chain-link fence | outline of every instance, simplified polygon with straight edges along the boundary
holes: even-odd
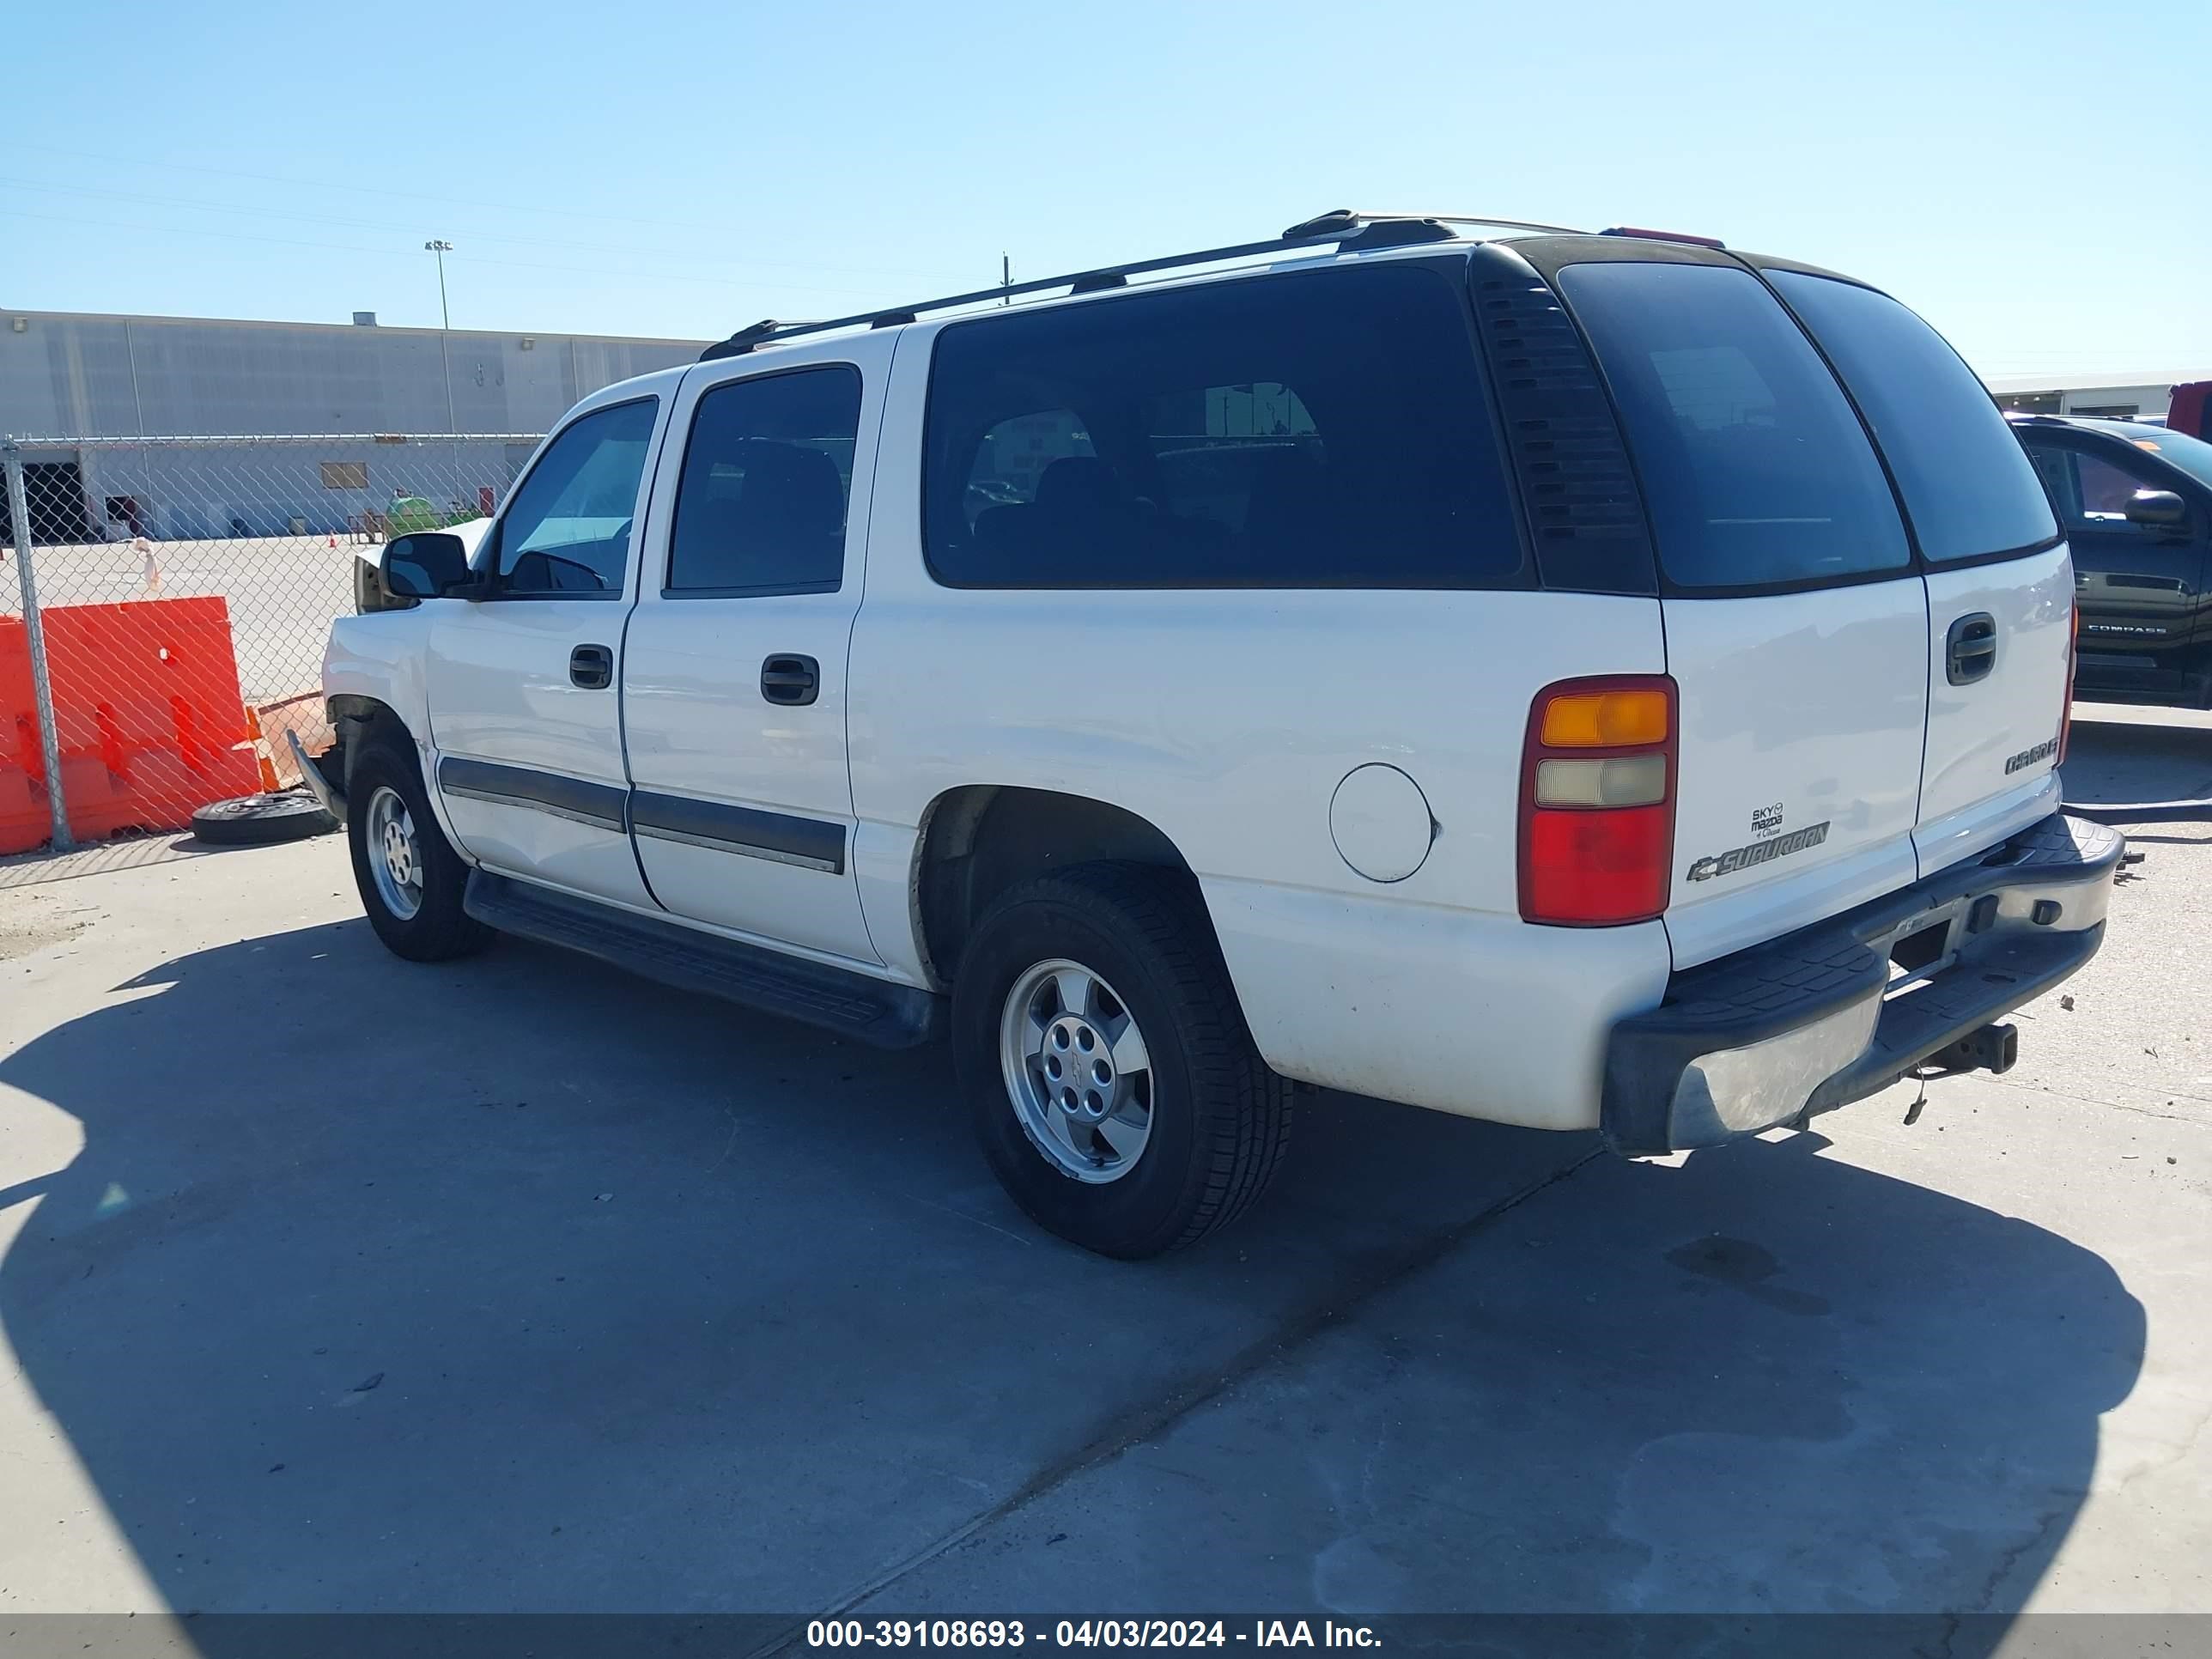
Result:
[[[0,447],[9,488],[0,500],[0,853],[23,850],[67,824],[57,845],[132,828],[176,828],[179,811],[238,793],[258,776],[254,732],[276,733],[291,708],[318,712],[320,661],[331,620],[356,609],[357,571],[390,536],[487,517],[539,440],[532,434],[15,439]]]

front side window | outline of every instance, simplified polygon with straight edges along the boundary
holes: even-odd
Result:
[[[1856,415],[1803,332],[1751,273],[1716,266],[1621,261],[1569,265],[1559,272],[1558,289],[1589,338],[1615,402],[1644,490],[1663,569],[1673,586],[1688,590],[1812,585],[1906,569],[1911,556],[1893,495]]]
[[[1288,275],[1134,295],[948,326],[935,344],[926,440],[925,528],[931,571],[952,586],[1054,587],[1468,587],[1519,584],[1525,577],[1522,545],[1485,399],[1461,289],[1433,270],[1401,265]]]
[[[2171,490],[2173,483],[2151,466],[2133,465],[2123,451],[2095,452],[2069,445],[2053,444],[2030,438],[2028,453],[2069,534],[2094,531],[2160,537],[2168,532],[2164,527],[2136,526],[2128,520],[2127,509],[2137,491]]]
[[[848,495],[860,415],[862,381],[856,368],[838,364],[734,381],[709,390],[699,400],[685,455],[675,509],[666,588],[670,593],[726,594],[835,591],[842,584]]]
[[[2104,423],[2096,428],[2124,440],[2131,448],[2154,456],[2184,472],[2207,487],[2212,487],[2212,445],[2186,434],[2135,422]],[[2159,488],[2172,488],[2171,480]]]
[[[2057,532],[2023,452],[1985,388],[1948,343],[1915,313],[1884,295],[1838,280],[1777,270],[1768,277],[1827,356],[1865,416],[1891,468],[1923,556],[1938,563],[2047,546]]]
[[[657,401],[645,398],[592,411],[573,422],[556,438],[514,495],[499,526],[495,569],[500,590],[510,595],[618,595],[623,592],[637,498],[656,418]]]

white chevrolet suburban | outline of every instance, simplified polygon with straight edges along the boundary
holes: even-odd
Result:
[[[325,689],[341,743],[309,776],[349,829],[357,884],[376,933],[403,957],[450,958],[505,931],[888,1045],[948,1037],[988,1163],[1032,1218],[1092,1250],[1138,1258],[1194,1241],[1252,1201],[1283,1156],[1296,1083],[1604,1139],[1627,1155],[1709,1146],[1860,1098],[1903,1076],[2011,1064],[2009,1012],[2079,968],[2100,946],[2119,837],[2057,811],[2072,657],[2073,575],[2044,489],[1990,398],[1949,346],[1903,305],[1850,278],[1684,236],[1334,212],[1268,240],[818,324],[755,325],[679,367],[591,395],[539,447],[474,551],[447,532],[401,536],[384,550],[373,611],[334,626]]]

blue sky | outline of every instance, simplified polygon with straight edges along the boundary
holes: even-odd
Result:
[[[308,5],[233,0],[206,7],[27,0],[9,21],[0,167],[0,307],[343,321],[361,308],[397,325],[439,319],[428,237],[446,237],[454,325],[699,337],[764,316],[830,315],[994,281],[1002,248],[1021,276],[1261,235],[1331,206],[1494,213],[1595,227],[1620,222],[1686,229],[1839,268],[1889,288],[1933,319],[1985,374],[2212,368],[2212,4],[2143,0],[2125,6],[1938,0],[1734,5],[1653,0],[1515,4],[1112,0],[988,5],[587,3]]]

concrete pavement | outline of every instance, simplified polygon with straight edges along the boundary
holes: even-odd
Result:
[[[1136,1268],[1086,1257],[1033,1231],[996,1190],[969,1145],[942,1054],[885,1055],[519,945],[429,969],[391,959],[368,933],[335,839],[0,889],[0,1611],[291,1609],[1064,1612],[2198,1609],[2212,1605],[2202,1540],[2212,1533],[2212,1060],[2203,1054],[2212,881],[2212,721],[2154,714],[2077,724],[2069,795],[2102,801],[2149,855],[2116,896],[2111,944],[2075,982],[2030,1008],[2013,1074],[1940,1083],[1908,1129],[1909,1085],[1790,1134],[1661,1164],[1611,1161],[1592,1145],[1328,1096],[1307,1113],[1287,1176],[1260,1212],[1194,1253]]]

